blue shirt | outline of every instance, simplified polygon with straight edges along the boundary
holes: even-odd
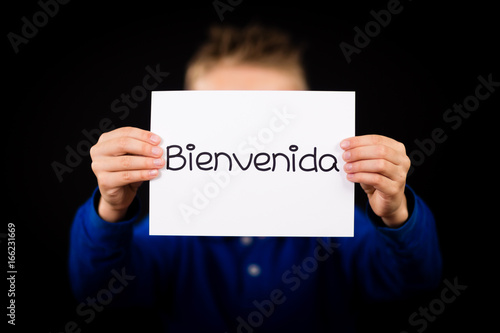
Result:
[[[72,224],[69,263],[70,279],[74,294],[80,303],[75,310],[84,322],[90,322],[103,307],[113,305],[155,307],[161,314],[167,332],[252,332],[301,331],[305,332],[328,331],[350,332],[354,330],[353,303],[360,300],[377,301],[403,298],[422,290],[436,287],[441,279],[441,261],[434,219],[429,208],[408,186],[406,192],[410,214],[409,219],[401,227],[392,229],[384,226],[367,205],[365,210],[355,208],[355,236],[349,238],[274,237],[203,237],[149,236],[148,218],[139,219],[139,204],[136,199],[129,209],[127,220],[119,223],[108,223],[99,217],[95,208],[99,198],[98,190],[79,209]]]

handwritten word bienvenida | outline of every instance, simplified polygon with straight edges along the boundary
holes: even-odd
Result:
[[[290,154],[279,152],[272,153],[262,152],[255,154],[251,153],[246,157],[238,157],[235,153],[217,152],[212,153],[203,151],[204,152],[194,153],[196,146],[190,143],[186,145],[187,154],[183,155],[183,150],[181,146],[177,145],[170,145],[166,147],[166,169],[172,171],[179,171],[186,168],[190,171],[196,170],[207,171],[211,170],[215,171],[219,170],[221,164],[227,166],[227,171],[232,171],[233,165],[237,165],[241,171],[247,171],[252,167],[256,170],[265,172],[268,171],[275,172],[276,169],[280,170],[286,167],[286,172],[295,172],[299,170],[306,172],[329,172],[333,170],[339,172],[337,165],[337,159],[334,155],[326,153],[322,155],[318,154],[318,150],[315,146],[311,152],[303,155],[295,156],[300,147],[292,144],[289,147]]]

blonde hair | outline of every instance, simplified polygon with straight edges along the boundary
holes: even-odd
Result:
[[[197,79],[209,71],[215,66],[223,61],[233,64],[249,64],[278,69],[282,69],[297,75],[304,83],[304,87],[307,87],[302,61],[303,48],[293,43],[290,36],[279,29],[266,27],[257,24],[253,24],[242,28],[238,28],[231,26],[212,26],[209,30],[208,40],[203,44],[194,55],[188,64],[185,79],[185,85],[188,90]]]

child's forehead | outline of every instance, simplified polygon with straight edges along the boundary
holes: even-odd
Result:
[[[199,76],[195,81],[192,88],[196,90],[302,90],[306,89],[305,83],[302,77],[294,71],[288,71],[282,68],[256,64],[235,64],[221,63],[214,66],[208,71]]]

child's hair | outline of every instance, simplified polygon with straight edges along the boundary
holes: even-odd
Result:
[[[302,63],[302,57],[303,49],[292,42],[291,37],[286,33],[278,29],[267,27],[257,24],[252,24],[243,28],[239,28],[232,26],[212,26],[209,31],[209,35],[208,40],[201,45],[188,64],[185,79],[185,85],[187,89],[191,88],[196,79],[209,71],[217,64],[223,61],[230,64],[248,64],[281,69],[296,75],[302,80],[305,89],[307,85],[304,71]]]

